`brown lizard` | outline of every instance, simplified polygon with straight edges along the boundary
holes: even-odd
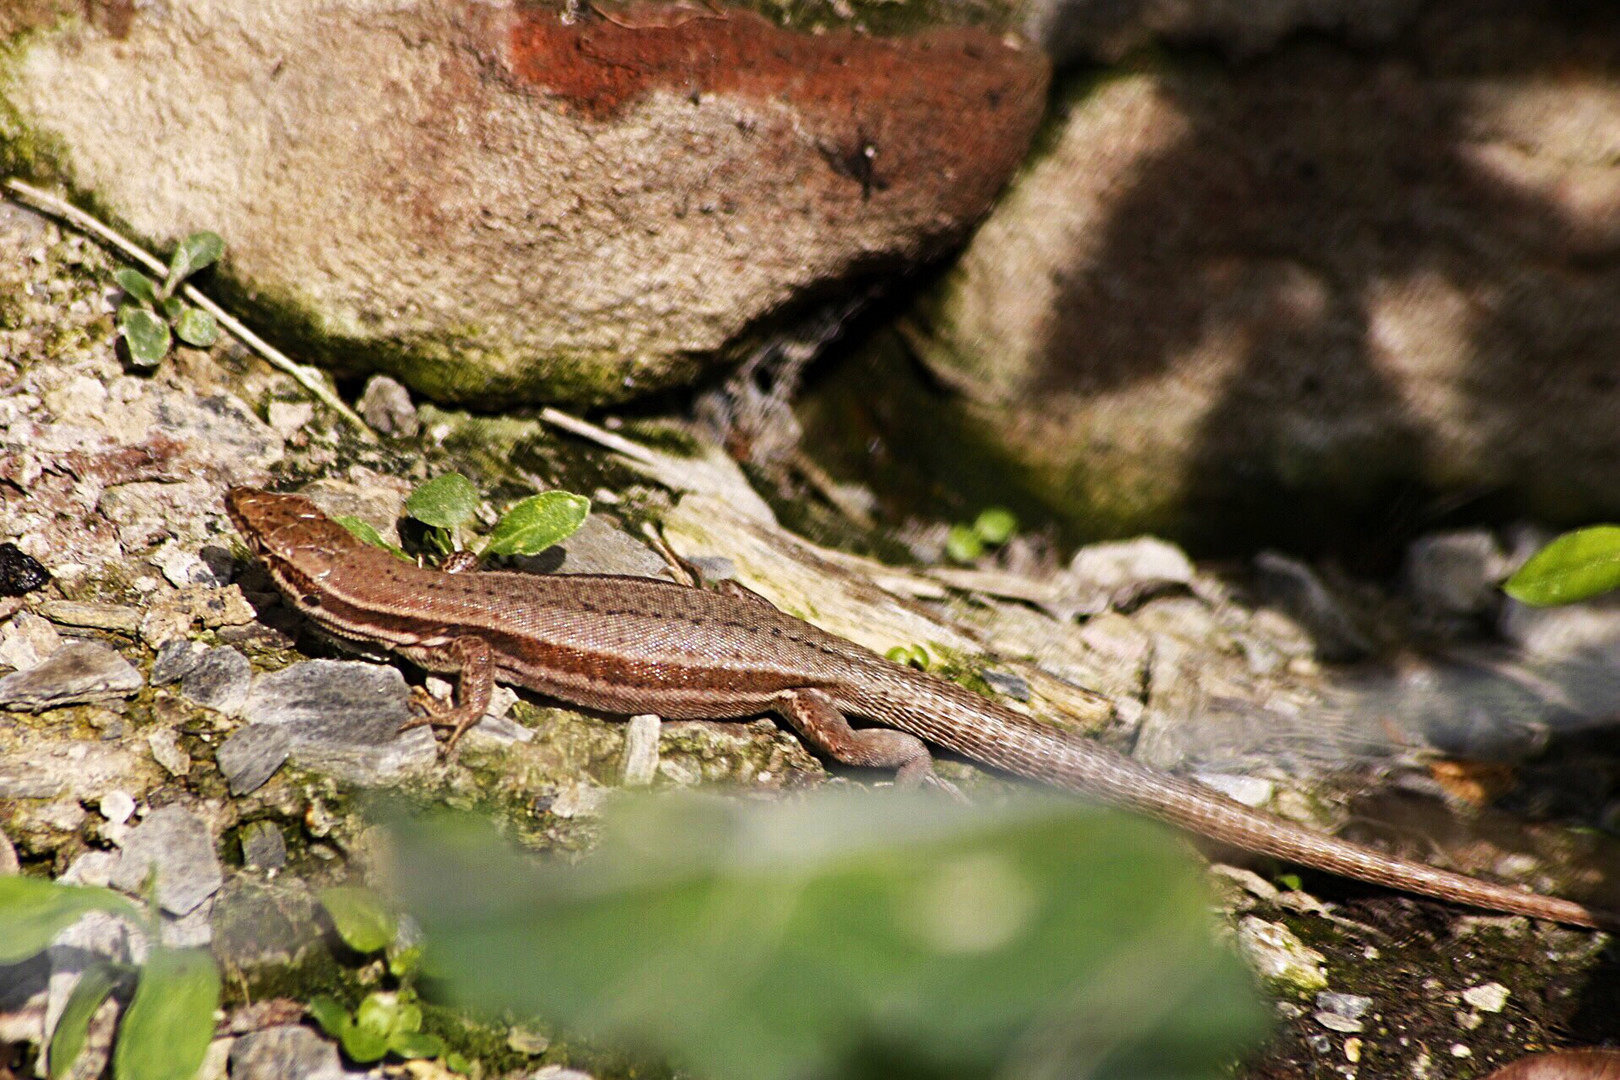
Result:
[[[933,775],[928,742],[986,765],[1156,818],[1228,845],[1368,882],[1460,903],[1585,926],[1620,928],[1620,916],[1410,861],[1301,827],[1032,719],[928,673],[898,664],[782,612],[741,586],[713,591],[640,577],[439,571],[422,568],[359,540],[303,497],[236,487],[225,498],[234,525],[293,607],[338,637],[386,647],[428,671],[459,672],[458,704],[420,722],[452,727],[451,743],[485,713],[495,679],[588,708],[619,714],[654,713],[667,718],[741,718],[773,712],[785,718],[811,745],[843,764],[896,769],[900,782],[913,783]],[[847,715],[865,718],[880,726],[853,729]]]

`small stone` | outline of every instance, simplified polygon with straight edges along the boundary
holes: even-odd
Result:
[[[74,884],[87,886],[108,887],[119,863],[120,857],[116,852],[92,850],[77,856],[58,880],[65,884]]]
[[[227,646],[212,649],[202,656],[182,678],[181,693],[196,704],[228,714],[234,714],[241,708],[248,695],[253,675],[250,662],[238,651]]]
[[[606,789],[586,784],[578,784],[565,787],[555,798],[548,809],[550,813],[563,818],[597,817],[608,794]]]
[[[32,612],[22,611],[15,614],[0,630],[0,665],[20,670],[26,670],[37,666],[61,647],[63,640],[52,623]]]
[[[13,844],[3,831],[0,831],[0,876],[13,875],[20,871],[20,864]]]
[[[122,856],[111,882],[113,886],[132,895],[139,895],[143,889],[149,872],[156,870],[156,891],[159,905],[171,914],[185,916],[217,892],[223,883],[222,870],[215,851],[214,839],[205,822],[192,812],[177,804],[152,811],[124,840]]]
[[[531,1080],[595,1080],[592,1074],[579,1070],[565,1067],[561,1065],[553,1064],[542,1067],[533,1074]]]
[[[138,609],[125,605],[60,600],[37,603],[35,610],[50,621],[59,625],[133,633],[140,626],[141,614]]]
[[[275,401],[270,403],[266,411],[267,421],[272,429],[285,440],[301,432],[314,419],[314,406],[308,402],[291,402]]]
[[[1147,582],[1166,582],[1185,585],[1192,581],[1195,572],[1191,560],[1179,547],[1154,537],[1147,536],[1129,540],[1089,544],[1078,550],[1070,562],[1069,572],[1082,589],[1100,589],[1110,591]]]
[[[285,840],[280,829],[269,821],[255,821],[244,827],[241,834],[241,842],[244,865],[250,868],[265,870],[278,870],[285,867],[287,859]]]
[[[203,657],[209,653],[209,647],[199,642],[183,638],[175,638],[163,644],[159,649],[151,671],[150,680],[154,686],[167,685],[178,681],[193,669]]]
[[[375,375],[368,381],[356,405],[356,409],[371,427],[382,434],[412,437],[420,431],[420,420],[407,388],[396,380],[384,375]]]
[[[1289,930],[1280,924],[1268,922],[1255,916],[1247,916],[1239,924],[1237,935],[1238,950],[1261,977],[1277,981],[1299,991],[1313,992],[1325,989],[1327,982],[1324,955],[1306,946]]]
[[[407,686],[396,667],[369,663],[320,660],[297,664],[255,680],[239,713],[249,722],[221,746],[217,754],[236,794],[253,788],[238,785],[269,776],[262,771],[276,754],[291,757],[303,765],[360,785],[375,785],[393,781],[407,772],[431,767],[438,758],[438,744],[426,726],[400,730],[412,717]]]
[[[149,733],[147,737],[148,745],[155,761],[173,776],[179,777],[188,775],[192,764],[190,756],[180,744],[176,732],[171,728],[159,728]]]
[[[1028,702],[1032,689],[1027,679],[1016,673],[986,668],[981,673],[987,684],[999,694],[1021,702]]]
[[[344,1080],[345,1075],[336,1046],[309,1028],[298,1025],[283,1025],[245,1034],[236,1038],[229,1055],[231,1080]]]
[[[1508,560],[1492,534],[1484,529],[1471,529],[1425,536],[1413,542],[1407,552],[1404,574],[1413,598],[1421,608],[1437,615],[1468,616],[1492,611],[1501,599],[1497,587],[1506,572]]]
[[[1194,776],[1199,782],[1218,791],[1239,802],[1252,807],[1260,807],[1270,802],[1276,791],[1275,783],[1260,777],[1227,774],[1199,773]]]
[[[1257,582],[1268,603],[1276,605],[1310,631],[1315,640],[1317,657],[1325,661],[1335,662],[1359,659],[1372,651],[1371,641],[1357,626],[1346,609],[1309,566],[1302,562],[1274,552],[1261,552],[1254,561]]]
[[[141,674],[113,649],[98,642],[75,642],[65,645],[42,663],[27,671],[15,672],[0,679],[0,705],[15,709],[36,710],[135,694],[142,686]]]
[[[115,790],[102,796],[99,802],[98,808],[103,817],[113,824],[120,825],[128,821],[133,815],[136,809],[136,800],[126,792]]]
[[[1503,1009],[1510,995],[1509,989],[1501,983],[1492,982],[1467,989],[1462,994],[1463,1000],[1478,1011],[1488,1013],[1498,1013]]]
[[[624,785],[643,787],[651,784],[657,772],[659,756],[660,717],[652,714],[644,714],[630,717],[624,728],[625,745],[623,754],[621,775]]]
[[[222,587],[229,582],[229,575],[221,576],[216,566],[206,560],[198,553],[172,540],[161,547],[158,552],[149,557],[149,562],[158,567],[169,582],[178,588],[197,586],[216,588]]]
[[[1316,995],[1315,1001],[1318,1008],[1351,1019],[1360,1019],[1372,1005],[1372,999],[1366,996],[1324,991]]]
[[[266,783],[290,756],[293,739],[292,731],[278,726],[248,724],[239,728],[216,749],[216,764],[226,779],[233,795],[250,794]]]
[[[1349,1034],[1356,1034],[1363,1031],[1364,1027],[1361,1021],[1334,1013],[1323,1011],[1318,1011],[1312,1015],[1318,1023],[1332,1031]]]

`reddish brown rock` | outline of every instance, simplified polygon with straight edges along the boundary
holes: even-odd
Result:
[[[818,34],[783,29],[753,13],[671,5],[655,8],[588,6],[577,23],[537,6],[443,1],[302,0],[234,7],[183,0],[136,11],[114,31],[102,21],[64,23],[4,61],[4,100],[22,120],[21,146],[51,146],[57,170],[160,247],[197,228],[217,230],[228,243],[223,271],[281,336],[348,370],[382,368],[434,397],[473,401],[620,399],[688,380],[811,293],[845,277],[904,267],[937,254],[980,216],[1025,149],[1043,108],[1048,64],[1037,52],[986,30],[936,27],[889,40],[837,29]],[[109,86],[118,86],[119,108],[106,107]]]

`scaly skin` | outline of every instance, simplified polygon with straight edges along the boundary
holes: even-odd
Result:
[[[1304,828],[1237,802],[1201,785],[1145,766],[1092,742],[1046,726],[934,676],[898,664],[780,611],[747,590],[707,591],[652,579],[601,575],[535,575],[506,572],[448,573],[420,568],[357,539],[303,497],[236,488],[225,499],[236,527],[292,605],[331,634],[389,648],[428,670],[460,672],[460,706],[433,720],[456,728],[450,744],[485,712],[493,678],[581,706],[613,713],[720,719],[780,713],[813,745],[845,763],[896,769],[904,782],[931,776],[928,742],[995,768],[1153,817],[1232,846],[1368,882],[1463,904],[1590,927],[1617,928],[1620,920],[1612,914],[1409,861]],[[864,717],[880,727],[851,729],[845,715]]]

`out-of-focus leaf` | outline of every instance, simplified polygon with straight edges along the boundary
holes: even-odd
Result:
[[[484,549],[486,555],[534,555],[571,536],[585,522],[590,510],[590,501],[587,497],[564,491],[548,491],[524,499],[509,509],[492,530]]]
[[[971,563],[983,553],[983,540],[971,526],[959,523],[951,526],[948,532],[945,547],[946,555],[954,561],[962,563]]]
[[[318,995],[308,1002],[308,1012],[328,1035],[336,1039],[341,1039],[343,1033],[353,1022],[346,1008],[334,998],[326,995]]]
[[[90,911],[104,911],[139,922],[143,919],[139,910],[124,897],[106,888],[65,885],[42,879],[18,875],[0,876],[0,965],[17,963],[44,950],[59,933]]]
[[[1602,525],[1569,532],[1559,536],[1525,563],[1503,586],[1505,592],[1516,600],[1532,606],[1551,606],[1576,602],[1620,587],[1620,526]]]
[[[390,1036],[388,1045],[389,1051],[404,1059],[438,1057],[444,1053],[444,1043],[438,1036],[417,1031],[411,1032],[395,1032]]]
[[[476,512],[480,499],[477,490],[466,477],[458,473],[448,473],[435,478],[418,487],[406,500],[405,510],[411,517],[428,525],[451,530],[471,519]]]
[[[85,1045],[91,1020],[118,982],[116,974],[108,964],[93,964],[82,972],[58,1020],[51,1039],[48,1056],[50,1080],[58,1080],[67,1073]]]
[[[167,296],[188,277],[219,259],[224,252],[224,242],[218,234],[208,231],[202,231],[188,235],[177,246],[172,256],[162,294]]]
[[[974,521],[973,530],[985,543],[996,546],[1006,543],[1017,532],[1018,524],[1016,516],[1006,509],[998,507],[985,508]]]
[[[157,314],[136,304],[126,303],[119,308],[117,319],[119,332],[125,338],[132,362],[141,367],[151,367],[159,363],[169,350],[171,342],[169,327]]]
[[[333,923],[339,935],[349,947],[360,953],[380,952],[393,942],[397,931],[397,920],[377,895],[370,890],[361,887],[343,886],[323,890],[320,895],[320,901]]]
[[[113,1057],[114,1076],[119,1080],[192,1080],[201,1066],[215,1029],[214,1013],[220,1003],[221,981],[214,959],[206,949],[170,949],[154,946],[143,968],[135,993],[119,1029]]]
[[[948,1076],[985,1076],[1000,1065],[1018,1076],[1210,1077],[1261,1028],[1261,1015],[1240,962],[1213,943],[1204,881],[1175,842],[1147,823],[1054,800],[995,809],[949,805],[935,796],[820,798],[768,807],[663,799],[621,807],[606,819],[600,850],[579,866],[538,865],[505,854],[469,829],[403,830],[399,880],[429,942],[423,969],[459,998],[483,1006],[551,1016],[588,1033],[656,1049],[703,1076],[773,1080],[808,1076],[869,1075],[873,1050]]]

